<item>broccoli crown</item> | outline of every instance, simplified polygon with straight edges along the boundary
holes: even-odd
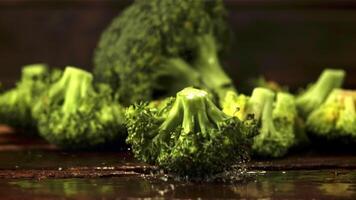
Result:
[[[312,111],[317,108],[322,104],[333,89],[341,87],[345,76],[345,71],[338,69],[325,69],[320,76],[316,83],[313,84],[300,95],[297,97],[296,101],[298,110],[302,117],[307,118]]]
[[[346,142],[356,141],[356,113],[355,109],[356,91],[352,91],[339,89],[334,89],[331,93],[327,98],[327,100],[318,108],[311,113],[307,120],[306,126],[309,131],[317,136],[330,140],[334,140],[334,139]]]
[[[126,133],[124,127],[124,111],[121,106],[113,101],[109,92],[96,92],[93,86],[93,78],[90,73],[73,67],[67,67],[62,76],[57,82],[53,83],[40,100],[40,105],[37,111],[38,123],[40,134],[42,136],[50,142],[63,148],[72,149],[85,149],[99,146],[125,139]]]
[[[36,103],[38,99],[52,81],[56,80],[61,72],[56,70],[50,71],[45,64],[31,64],[23,67],[22,71],[21,80],[17,83],[16,87],[8,91],[5,91],[0,97],[0,122],[18,128],[26,128],[30,134],[35,133],[36,126],[36,122],[33,118],[31,110],[32,106]]]
[[[133,152],[139,159],[152,164],[157,164],[169,171],[180,175],[194,177],[203,177],[221,172],[226,169],[248,158],[248,151],[251,144],[251,137],[254,136],[256,129],[253,120],[244,122],[233,117],[229,117],[216,107],[205,91],[192,88],[186,88],[177,93],[176,97],[171,99],[167,106],[159,109],[150,107],[145,104],[137,104],[129,108],[127,112],[127,117],[128,135],[127,142],[132,145]]]
[[[290,94],[283,92],[279,92],[276,94],[271,90],[264,88],[255,88],[251,96],[239,95],[233,92],[229,92],[226,94],[224,102],[222,103],[223,111],[230,116],[235,116],[242,120],[248,119],[252,117],[259,122],[259,134],[254,137],[252,148],[253,151],[256,156],[269,157],[280,157],[285,155],[291,147],[305,141],[303,127],[300,125],[297,113],[295,101],[294,97]],[[300,137],[300,141],[296,139]]]
[[[208,89],[219,95],[224,93],[225,89],[233,89],[232,82],[222,69],[219,62],[218,53],[222,49],[223,33],[226,29],[224,24],[225,12],[222,1],[216,0],[212,1],[196,0],[164,0],[137,0],[116,18],[112,22],[102,35],[94,55],[95,73],[98,81],[110,84],[119,97],[120,102],[127,105],[144,100],[149,100],[172,95],[187,86],[195,86]]]

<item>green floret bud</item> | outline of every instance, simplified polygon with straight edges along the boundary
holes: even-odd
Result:
[[[356,92],[347,90],[335,89],[328,97],[326,101],[317,109],[311,113],[307,120],[307,129],[316,136],[329,140],[339,140],[347,143],[351,142],[356,141],[356,127],[355,129],[356,117],[355,108]]]
[[[210,98],[207,92],[192,88],[186,88],[176,94],[176,98],[164,109],[159,110],[150,108],[144,104],[139,104],[129,109],[127,113],[128,123],[128,137],[127,142],[132,145],[133,151],[137,158],[146,162],[157,164],[170,172],[183,176],[198,177],[204,177],[221,172],[238,163],[248,158],[248,151],[252,136],[254,135],[256,130],[254,125],[243,122],[234,117],[230,117],[217,108]]]
[[[93,78],[91,74],[83,70],[72,67],[67,67],[62,77],[50,87],[46,93],[41,99],[41,105],[38,109],[38,116],[40,135],[52,143],[67,149],[85,149],[104,146],[104,145],[121,141],[125,138],[124,119],[124,110],[120,105],[114,102],[110,96],[109,92],[96,92],[93,86]]]
[[[21,80],[17,83],[16,87],[8,91],[5,91],[0,97],[0,123],[6,124],[14,127],[15,128],[26,129],[26,133],[32,134],[37,132],[36,127],[36,122],[32,114],[32,106],[36,103],[38,99],[48,87],[48,85],[59,77],[55,74],[62,73],[55,70],[51,71],[48,68],[45,64],[31,64],[23,67],[22,71]]]
[[[336,69],[325,69],[320,76],[316,83],[312,84],[310,88],[309,88],[303,93],[298,97],[296,101],[299,113],[306,119],[310,113],[321,105],[325,100],[333,89],[341,87],[346,73],[342,70]]]

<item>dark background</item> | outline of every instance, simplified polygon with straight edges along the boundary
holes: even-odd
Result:
[[[230,13],[229,20],[234,31],[233,47],[224,64],[237,85],[247,77],[261,73],[270,79],[295,87],[304,84],[315,79],[323,68],[344,68],[348,72],[346,87],[356,87],[356,1],[324,0],[307,1],[301,0],[225,0]],[[69,0],[65,1],[51,0],[42,1],[34,0],[0,0],[0,81],[8,88],[19,78],[22,65],[40,62],[45,62],[52,66],[63,67],[67,65],[73,65],[90,70],[92,66],[92,54],[101,32],[120,11],[132,1],[126,0]]]

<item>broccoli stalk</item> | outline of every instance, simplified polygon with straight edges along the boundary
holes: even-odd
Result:
[[[0,97],[0,123],[2,123],[15,127],[15,128],[26,129],[26,133],[33,134],[37,132],[36,127],[36,122],[33,115],[31,110],[32,106],[36,103],[38,99],[47,88],[47,85],[56,80],[61,72],[54,70],[50,72],[48,68],[45,64],[33,64],[31,65],[23,66],[21,80],[17,83],[16,88],[4,92]]]
[[[356,141],[356,126],[355,128],[356,118],[355,104],[356,98],[356,92],[347,90],[335,89],[331,93],[327,98],[327,100],[318,108],[311,113],[308,118],[306,124],[308,129],[314,136],[331,141],[339,141],[344,143],[348,143]]]
[[[176,91],[178,91],[187,86],[191,86],[200,85],[202,81],[199,73],[189,64],[181,58],[167,58],[162,61],[164,64],[157,71],[155,75],[156,76],[155,80],[155,84],[154,88],[157,90],[155,95],[159,97],[163,95],[174,95]]]
[[[216,46],[216,42],[214,36],[211,34],[208,34],[197,37],[198,45],[198,55],[193,67],[201,74],[202,81],[205,87],[209,90],[215,93],[221,99],[223,98],[228,90],[235,90],[231,79],[227,75],[224,71],[220,63],[218,56],[218,50]]]
[[[52,85],[41,99],[39,108],[37,108],[37,116],[39,124],[40,135],[52,143],[67,149],[86,149],[105,145],[109,143],[121,142],[125,136],[123,109],[111,99],[109,92],[105,92],[97,93],[93,87],[93,78],[91,74],[83,70],[72,67],[67,67],[62,77]]]
[[[217,108],[210,98],[207,92],[192,88],[186,88],[176,94],[176,98],[164,108],[160,110],[149,108],[146,104],[141,104],[131,107],[127,113],[128,136],[127,141],[132,147],[135,156],[141,160],[152,164],[156,164],[169,171],[183,176],[198,177],[204,177],[221,172],[235,164],[247,159],[250,142],[255,130],[253,124],[244,123],[236,118],[230,117],[225,114]]]
[[[322,73],[316,83],[315,83],[303,93],[297,97],[296,101],[298,109],[298,110],[302,116],[302,117],[307,118],[307,117],[311,112],[322,104],[333,89],[341,87],[342,84],[344,79],[345,73],[343,70],[329,69],[325,69]]]

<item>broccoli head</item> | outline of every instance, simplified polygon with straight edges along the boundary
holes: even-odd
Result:
[[[23,67],[22,71],[21,80],[17,83],[16,87],[8,91],[6,91],[0,95],[0,123],[6,124],[14,127],[15,128],[26,129],[26,133],[30,133],[31,134],[36,133],[36,122],[33,117],[31,110],[32,106],[36,103],[38,99],[47,88],[50,83],[58,79],[61,73],[61,70],[49,70],[45,64],[31,64]]]
[[[96,147],[101,147],[104,145],[123,141],[126,136],[126,132],[124,126],[124,109],[112,99],[109,91],[104,89],[100,92],[96,91],[93,86],[93,75],[83,70],[72,67],[67,67],[62,76],[57,82],[53,83],[41,98],[37,110],[38,125],[41,137],[42,136],[50,142],[66,149],[86,149]]]
[[[226,29],[225,22],[225,11],[222,1],[218,0],[211,1],[199,0],[164,0],[137,0],[119,15],[103,33],[100,40],[94,56],[95,67],[94,71],[97,81],[110,84],[119,97],[120,102],[126,105],[134,103],[173,95],[184,87],[193,86],[203,88],[210,91],[219,96],[224,95],[225,90],[234,89],[231,79],[226,75],[221,66],[218,54],[222,48],[225,39],[224,34]]]
[[[299,121],[294,97],[290,94],[283,92],[279,92],[276,94],[271,90],[264,88],[255,88],[251,96],[239,95],[233,92],[227,92],[225,99],[222,103],[223,111],[230,116],[235,116],[243,121],[252,117],[258,121],[259,133],[254,139],[252,147],[253,152],[256,156],[267,157],[279,157],[283,156],[293,147],[300,144],[301,142],[305,142],[305,135],[304,130]]]
[[[296,101],[298,110],[300,114],[303,118],[307,118],[307,117],[312,111],[320,106],[325,100],[333,89],[341,87],[345,76],[345,71],[338,69],[325,69],[322,73],[316,83],[313,84],[301,94],[297,97]]]
[[[128,135],[127,142],[132,145],[133,152],[138,159],[153,164],[157,164],[167,170],[178,175],[193,177],[203,177],[224,171],[233,165],[247,159],[249,147],[256,130],[255,125],[253,120],[243,122],[234,117],[229,117],[216,107],[210,98],[207,92],[190,87],[182,90],[163,107],[159,108],[153,108],[141,103],[130,107],[127,112],[127,119]]]
[[[334,89],[331,93],[327,98],[327,100],[318,108],[311,113],[308,118],[306,123],[307,129],[317,137],[329,140],[337,140],[348,143],[356,141],[356,113],[355,109],[356,91],[352,91],[339,89]]]

